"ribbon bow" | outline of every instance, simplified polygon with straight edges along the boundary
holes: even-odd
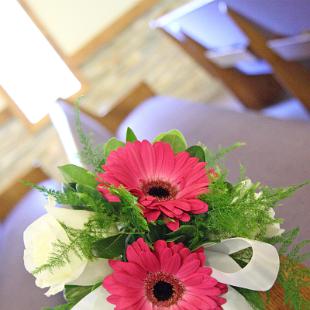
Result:
[[[280,263],[278,252],[275,247],[267,243],[243,238],[233,238],[224,240],[216,244],[207,244],[204,246],[207,260],[206,264],[213,268],[212,276],[220,282],[230,285],[257,291],[267,291],[274,285],[279,271]],[[253,308],[248,303],[245,298],[230,286],[229,287],[228,292],[222,297],[226,298],[226,302],[222,307],[226,310],[240,309],[245,310]],[[251,259],[243,269],[229,255],[248,248],[252,248],[253,253]]]

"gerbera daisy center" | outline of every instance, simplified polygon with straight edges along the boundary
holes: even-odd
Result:
[[[155,197],[159,200],[166,200],[173,199],[176,195],[177,191],[175,187],[173,186],[168,182],[159,180],[158,180],[146,182],[142,185],[142,189],[144,193],[144,194],[149,195]]]
[[[156,273],[150,273],[146,279],[144,285],[145,283],[145,292],[148,299],[152,304],[157,306],[164,307],[168,307],[177,303],[182,297],[185,291],[184,286],[181,281],[178,280],[174,275],[162,272],[158,272]]]
[[[173,293],[173,286],[169,283],[164,281],[160,281],[156,283],[153,288],[153,293],[155,297],[156,297],[158,301],[164,301],[168,300],[172,297]]]

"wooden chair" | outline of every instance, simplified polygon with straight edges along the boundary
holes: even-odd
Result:
[[[209,6],[213,11],[209,14],[213,13],[215,2],[209,1],[196,1],[164,16],[153,22],[152,26],[159,29],[176,43],[199,64],[210,73],[221,80],[246,107],[253,109],[261,109],[272,104],[277,102],[283,98],[284,92],[281,86],[270,73],[256,74],[249,75],[242,72],[234,66],[227,67],[222,67],[210,57],[208,57],[208,53],[214,50],[212,47],[208,49],[204,46],[193,36],[184,31],[182,24],[187,23],[192,18],[194,23],[196,17],[194,13],[198,10],[204,9],[206,14]],[[227,41],[226,27],[221,25],[223,34]],[[214,25],[210,24],[210,32],[214,31]],[[240,35],[236,34],[236,40],[240,40]],[[222,13],[214,11],[220,17]],[[228,23],[227,27],[234,26]],[[228,38],[229,44],[233,43]],[[198,18],[202,18],[201,14]],[[240,42],[243,44],[246,42]]]
[[[294,96],[301,101],[308,110],[310,110],[310,92],[309,88],[310,82],[310,70],[297,61],[291,60],[298,57],[292,55],[288,61],[282,57],[270,47],[274,45],[274,49],[280,46],[280,40],[277,40],[278,45],[272,44],[275,40],[271,41],[266,37],[262,28],[257,25],[233,9],[228,9],[228,13],[240,28],[247,36],[249,40],[249,44],[250,48],[255,54],[264,59],[272,66],[273,72],[276,77],[283,86]],[[300,54],[304,57],[308,56],[310,59],[310,40],[307,42],[300,42],[297,41],[294,47],[290,46],[291,54],[296,50],[295,54]],[[301,52],[297,50],[301,48]],[[283,43],[282,48],[284,49]]]

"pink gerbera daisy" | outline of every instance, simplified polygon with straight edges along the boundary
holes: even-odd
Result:
[[[105,165],[103,165],[104,173],[99,173],[98,178],[99,184],[98,189],[109,201],[117,201],[117,197],[110,195],[107,189],[107,184],[112,184],[116,186],[122,185],[139,198],[139,202],[143,208],[144,215],[149,222],[156,221],[161,215],[171,230],[175,230],[179,228],[179,221],[186,222],[190,220],[190,213],[195,214],[205,213],[208,209],[208,205],[202,201],[198,199],[199,195],[207,191],[208,183],[208,178],[205,167],[206,162],[199,162],[197,158],[191,156],[186,152],[181,152],[175,155],[169,143],[157,142],[153,144],[145,140],[127,144],[110,153]]]
[[[115,272],[104,279],[103,285],[107,291],[112,294],[106,299],[111,303],[115,305],[115,310],[162,310],[166,309],[173,310],[193,310],[222,309],[221,305],[227,301],[219,296],[227,292],[227,286],[218,282],[211,277],[212,269],[205,266],[205,256],[202,248],[192,252],[182,244],[167,243],[162,240],[155,242],[153,253],[141,237],[127,248],[126,254],[128,262],[109,260],[110,265]]]

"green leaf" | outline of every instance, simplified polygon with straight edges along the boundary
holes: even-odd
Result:
[[[159,141],[169,143],[175,153],[181,152],[186,150],[187,146],[187,144],[185,138],[182,133],[178,130],[175,129],[159,135],[154,139],[154,143],[155,142]]]
[[[101,285],[101,282],[100,282],[90,286],[65,285],[64,296],[67,302],[71,304],[76,304],[83,298]]]
[[[112,137],[104,144],[103,149],[103,154],[104,158],[107,158],[111,152],[125,145],[122,141],[117,140],[116,138]]]
[[[62,175],[67,183],[75,183],[95,188],[97,184],[95,177],[95,175],[83,168],[72,164],[68,164],[63,166],[58,167]]]
[[[117,234],[119,235],[112,236],[98,241],[94,243],[93,248],[93,254],[97,257],[109,259],[111,259],[121,255],[123,253],[125,245],[126,239],[129,236],[126,234]]]
[[[219,149],[216,153],[212,151],[206,146],[202,145],[204,149],[205,155],[205,160],[208,164],[209,167],[215,167],[218,162],[224,158],[226,154],[227,154],[238,148],[239,148],[245,145],[245,143],[239,142],[238,142],[234,144],[225,148],[221,147]]]
[[[127,128],[126,137],[126,141],[129,142],[133,142],[137,141],[137,138],[133,131],[130,127]]]
[[[94,146],[93,144],[92,133],[87,133],[83,130],[80,115],[79,105],[80,103],[80,97],[75,104],[75,115],[76,131],[82,148],[79,153],[79,157],[80,157],[82,162],[90,167],[97,172],[101,172],[102,171],[100,163],[102,159],[102,155],[101,146]]]
[[[193,146],[192,146],[187,149],[186,148],[186,152],[188,152],[189,153],[191,157],[196,157],[198,158],[200,162],[204,162],[206,161],[205,157],[205,153],[202,147],[197,145]]]
[[[191,225],[183,225],[176,231],[174,231],[167,234],[168,238],[167,242],[168,241],[170,242],[174,241],[178,241],[182,239],[182,241],[191,239],[195,234],[196,231],[195,226]]]
[[[166,227],[165,223],[164,225],[159,225],[159,223],[156,223],[152,222],[150,223],[149,224],[149,231],[147,235],[148,239],[153,243],[158,240],[162,239],[164,235],[166,235],[170,230]]]
[[[65,285],[64,294],[64,296],[67,302],[66,304],[59,305],[53,308],[45,308],[42,310],[69,310],[73,308],[77,303],[87,295],[97,288],[101,285],[101,281],[91,286],[83,286],[69,285]]]
[[[217,161],[221,159],[227,154],[237,149],[246,145],[244,142],[237,142],[232,145],[225,148],[220,148],[216,154],[215,153],[215,158]]]
[[[141,208],[138,203],[138,198],[133,195],[125,188],[121,186],[117,187],[111,185],[109,188],[110,193],[114,195],[119,197],[121,201],[122,207],[120,210],[120,222],[122,222],[124,226],[123,229],[125,232],[129,230],[131,233],[134,232],[143,233],[149,230],[147,222],[144,216]]]
[[[63,304],[53,307],[55,308],[43,308],[43,310],[69,310],[73,308],[74,304],[66,303],[67,304]]]
[[[237,287],[234,287],[241,295],[245,297],[245,298],[251,305],[255,310],[262,310],[266,309],[266,306],[262,298],[262,296],[259,292],[246,289]]]

